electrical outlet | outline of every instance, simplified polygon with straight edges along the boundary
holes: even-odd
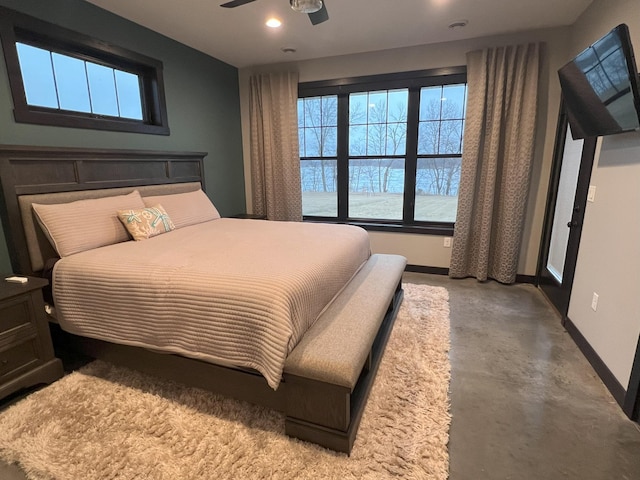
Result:
[[[597,311],[597,307],[599,298],[599,295],[598,294],[594,292],[593,295],[592,300],[591,307],[593,311]]]
[[[595,202],[596,186],[594,185],[590,185],[588,189],[587,201],[591,202]]]
[[[452,238],[450,237],[444,237],[443,246],[446,248],[450,248],[451,246]]]

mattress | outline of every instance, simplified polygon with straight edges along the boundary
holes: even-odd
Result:
[[[357,272],[370,256],[369,238],[364,230],[354,226],[236,219],[219,219],[179,229],[139,242],[130,241],[98,248],[66,257],[57,262],[53,274],[53,288],[57,317],[61,327],[70,333],[127,345],[144,347],[228,366],[253,369],[261,373],[272,388],[277,389],[286,357],[308,329]]]

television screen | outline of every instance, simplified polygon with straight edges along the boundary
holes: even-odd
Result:
[[[628,29],[625,24],[621,24],[581,53],[574,59],[558,71],[563,96],[572,133],[574,139],[615,134],[640,129],[640,97],[638,93],[638,75]]]

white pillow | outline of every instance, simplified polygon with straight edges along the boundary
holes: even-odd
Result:
[[[37,219],[47,237],[59,255],[63,257],[91,249],[122,242],[130,239],[128,232],[117,216],[117,210],[144,208],[145,204],[137,190],[127,195],[120,195],[116,196],[82,200],[59,204],[32,204]]]
[[[161,204],[177,229],[179,228],[220,218],[220,214],[205,193],[200,189],[196,191],[166,195],[143,197],[143,201],[148,208],[156,205]]]

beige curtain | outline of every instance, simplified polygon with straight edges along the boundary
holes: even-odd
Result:
[[[253,204],[253,213],[263,215],[271,220],[298,221],[302,220],[302,207],[297,116],[297,104],[298,74],[290,72],[261,74],[250,77],[250,149]]]
[[[457,215],[449,276],[459,278],[472,276],[482,281],[492,278],[504,283],[513,283],[516,277],[533,155],[537,107],[537,97],[540,57],[540,44],[529,44],[488,49],[467,53],[468,98]]]

